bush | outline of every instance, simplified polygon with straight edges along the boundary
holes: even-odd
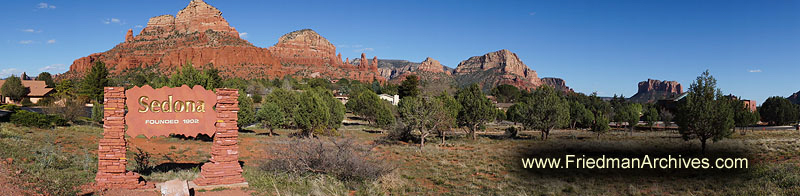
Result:
[[[31,112],[23,110],[19,110],[10,116],[10,120],[13,124],[21,126],[33,127],[40,128],[52,128],[56,126],[63,126],[67,124],[67,121],[64,119],[54,115],[48,115]]]
[[[6,110],[11,111],[13,112],[18,110],[21,109],[19,106],[12,104],[7,104],[3,105],[0,105],[0,110]]]
[[[369,146],[356,144],[356,142],[350,139],[344,140],[338,140],[333,139],[328,142],[317,139],[308,139],[304,140],[297,140],[288,146],[287,150],[276,151],[276,158],[265,162],[259,167],[263,170],[296,174],[306,174],[310,173],[327,174],[335,177],[340,180],[349,181],[374,180],[394,170],[394,168],[381,161],[374,155]]]
[[[104,113],[104,108],[103,104],[97,103],[99,102],[94,102],[92,109],[91,117],[92,121],[97,122],[99,123],[103,121]]]
[[[21,102],[21,104],[25,107],[29,107],[34,105],[29,98],[23,98]]]
[[[263,99],[261,95],[257,94],[253,94],[251,97],[251,99],[252,99],[254,103],[258,104],[262,102]]]

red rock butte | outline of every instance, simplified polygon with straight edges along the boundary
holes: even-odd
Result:
[[[69,71],[58,76],[62,78],[74,78],[83,76],[95,62],[100,61],[105,63],[112,75],[120,74],[125,70],[153,66],[168,73],[187,63],[199,68],[210,66],[217,68],[224,77],[237,77],[246,79],[259,78],[273,78],[294,75],[302,77],[346,78],[364,81],[384,80],[377,71],[377,56],[370,65],[356,66],[341,60],[341,54],[337,55],[335,46],[312,30],[306,29],[292,32],[281,37],[276,45],[269,48],[260,48],[239,37],[239,33],[222,16],[222,12],[201,0],[192,0],[189,5],[178,12],[176,16],[163,15],[150,18],[145,28],[134,37],[132,29],[126,33],[124,42],[105,52],[92,54],[74,61]]]
[[[540,78],[538,78],[536,71],[532,70],[520,60],[516,54],[504,49],[497,51],[488,53],[481,56],[474,56],[461,62],[454,71],[453,75],[457,76],[459,83],[469,84],[470,83],[479,83],[485,88],[490,88],[502,84],[509,84],[524,89],[533,89],[543,84]],[[488,72],[493,74],[486,74]]]

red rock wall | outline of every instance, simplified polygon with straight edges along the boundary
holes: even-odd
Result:
[[[681,84],[675,81],[662,81],[658,80],[648,79],[647,81],[643,81],[638,84],[638,93],[655,92],[666,92],[675,94],[679,94],[683,93]]]

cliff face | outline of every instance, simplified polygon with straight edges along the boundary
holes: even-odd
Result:
[[[378,59],[378,69],[382,77],[387,79],[393,83],[399,83],[406,79],[404,78],[409,75],[417,75],[422,81],[432,81],[442,79],[446,79],[448,83],[453,83],[452,71],[448,68],[442,65],[439,61],[427,56],[427,58],[419,63],[407,61],[408,60],[396,60]]]
[[[67,78],[80,77],[87,72],[96,61],[104,62],[112,74],[118,74],[127,69],[152,66],[166,73],[189,62],[196,67],[211,65],[219,69],[222,75],[227,77],[252,78],[282,77],[286,75],[299,75],[303,77],[312,77],[345,78],[367,81],[380,78],[376,67],[359,68],[343,63],[340,56],[335,55],[335,47],[323,37],[310,30],[300,30],[282,36],[277,44],[269,49],[256,47],[247,41],[240,38],[235,28],[229,26],[219,10],[201,0],[192,0],[188,6],[178,12],[177,16],[163,15],[150,18],[147,25],[136,37],[130,29],[125,36],[126,41],[105,52],[92,54],[75,60],[68,71],[60,76]]]
[[[800,104],[800,91],[799,91],[795,93],[788,97],[788,98],[791,102],[796,104]]]
[[[678,95],[683,93],[681,84],[675,81],[664,81],[649,79],[646,81],[639,82],[638,87],[638,91],[635,95],[630,98],[631,101],[643,103],[653,102],[662,99],[670,98]]]
[[[321,76],[333,78],[347,78],[365,81],[370,81],[374,79],[381,80],[386,80],[379,74],[377,63],[377,57],[373,58],[372,63],[368,62],[363,52],[359,65],[354,65],[349,62],[343,61],[341,55],[336,53],[336,47],[323,37],[311,29],[303,29],[286,34],[280,37],[278,43],[268,49],[287,68],[295,72],[305,73],[309,76]]]
[[[564,80],[560,78],[544,77],[545,78],[541,78],[542,83],[548,85],[552,87],[558,91],[569,92],[574,92],[573,89],[569,88]]]
[[[544,84],[538,77],[536,72],[532,70],[526,65],[520,61],[517,55],[505,49],[499,51],[493,52],[480,56],[475,56],[461,62],[453,72],[454,75],[459,84],[465,85],[473,83],[479,83],[485,90],[501,84],[510,84],[522,89],[532,89]]]

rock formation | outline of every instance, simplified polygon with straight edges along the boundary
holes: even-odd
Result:
[[[373,62],[377,62],[380,75],[393,83],[399,83],[406,79],[404,78],[409,75],[417,75],[422,81],[433,81],[441,79],[444,79],[448,81],[438,81],[440,82],[453,83],[452,69],[444,66],[438,61],[428,56],[424,61],[418,63],[405,60],[375,59],[373,59]]]
[[[658,80],[648,79],[647,81],[643,81],[638,83],[638,92],[629,99],[634,102],[645,103],[657,101],[656,100],[670,98],[682,94],[683,92],[681,84],[675,81],[662,81]]]
[[[788,97],[788,98],[791,102],[796,104],[800,104],[800,91],[799,91],[795,93]]]
[[[473,83],[478,83],[485,89],[489,89],[500,84],[510,84],[522,89],[532,89],[544,84],[538,77],[536,72],[532,70],[519,59],[517,55],[505,49],[479,56],[475,56],[461,62],[453,72],[459,84],[466,85]]]
[[[332,78],[347,78],[365,81],[370,81],[374,79],[383,80],[378,73],[377,66],[355,66],[346,61],[342,62],[341,55],[336,53],[336,47],[323,37],[311,29],[303,29],[286,34],[280,37],[278,43],[268,49],[283,64],[289,66],[290,73],[303,73],[310,77],[321,76]],[[363,58],[366,54],[362,53]],[[376,56],[374,60],[378,60]]]
[[[129,42],[134,40],[133,32],[132,29],[129,29],[126,34],[125,41],[125,42]]]
[[[544,77],[545,78],[541,78],[542,83],[550,86],[559,91],[568,92],[574,92],[573,89],[569,88],[564,80],[560,78]]]
[[[188,62],[197,67],[213,66],[218,69],[224,77],[257,78],[273,78],[288,75],[299,75],[303,77],[315,76],[333,78],[347,78],[365,81],[382,78],[378,75],[377,67],[362,69],[342,62],[340,55],[336,55],[335,47],[323,37],[308,29],[292,32],[281,37],[278,43],[269,49],[256,47],[247,41],[240,38],[238,33],[222,16],[222,12],[201,0],[192,0],[188,6],[178,12],[176,16],[163,15],[150,18],[146,26],[138,35],[134,36],[132,30],[128,31],[124,42],[105,52],[92,54],[74,61],[69,71],[58,76],[62,78],[82,77],[96,61],[103,61],[113,75],[128,69],[153,66],[165,75]]]

